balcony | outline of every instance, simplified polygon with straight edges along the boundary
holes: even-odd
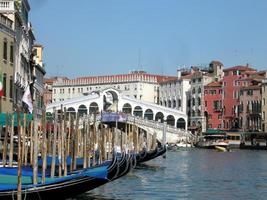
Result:
[[[222,108],[220,107],[215,107],[213,108],[214,112],[221,112],[222,110]]]
[[[14,13],[15,9],[14,11],[14,0],[1,0],[0,3],[0,13],[7,14]]]

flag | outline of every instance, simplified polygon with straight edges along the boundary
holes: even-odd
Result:
[[[32,98],[31,96],[29,84],[26,88],[24,95],[23,93],[22,101],[27,104],[29,112],[32,113],[33,107]]]
[[[3,80],[2,73],[0,73],[0,97],[4,96],[3,95]]]

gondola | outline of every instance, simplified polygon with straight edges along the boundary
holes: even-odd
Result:
[[[166,146],[161,144],[162,143],[158,142],[157,147],[153,150],[147,152],[144,157],[139,156],[138,158],[137,156],[137,163],[141,163],[146,162],[162,155],[166,152]]]
[[[102,185],[108,182],[112,179],[114,179],[117,174],[118,169],[117,164],[118,166],[118,161],[115,157],[111,163],[107,166],[104,165],[90,168],[78,171],[76,171],[72,174],[61,178],[47,179],[47,182],[44,184],[36,184],[38,185],[28,184],[22,185],[22,199],[28,199],[32,200],[41,199],[64,199],[72,197],[93,189]],[[17,195],[17,184],[1,184],[0,180],[0,199],[2,200],[11,199],[15,199]],[[97,174],[104,171],[104,170],[108,171],[106,177],[98,177]],[[95,173],[94,177],[91,175]]]

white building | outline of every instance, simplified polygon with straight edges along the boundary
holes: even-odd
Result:
[[[15,87],[15,94],[14,101],[15,105],[21,105],[21,99],[27,85],[33,81],[32,77],[33,68],[32,70],[31,63],[32,49],[35,39],[30,22],[28,20],[28,14],[30,10],[30,6],[27,0],[21,0],[15,2],[15,9],[16,11],[14,15],[15,21],[16,42],[15,70],[14,74],[15,80],[14,79]]]
[[[53,83],[52,102],[58,102],[86,95],[96,91],[102,90],[108,88],[113,88],[119,90],[123,95],[131,98],[154,103],[158,104],[159,100],[159,83],[166,80],[175,78],[170,76],[165,76],[155,75],[149,74],[143,71],[134,71],[128,74],[100,76],[82,77],[77,78],[72,80],[66,79],[59,79]]]
[[[187,102],[188,110],[188,123],[189,129],[193,132],[201,134],[201,133],[206,131],[206,117],[208,117],[204,115],[205,108],[204,95],[204,86],[212,82],[213,81],[218,81],[222,79],[223,77],[223,65],[221,62],[217,61],[212,61],[209,65],[209,67],[207,68],[192,67],[191,87],[187,94],[188,104]]]
[[[182,74],[181,70],[177,70],[177,76],[176,78],[172,80],[166,81],[160,83],[159,92],[159,104],[166,107],[171,108],[185,112],[187,111],[187,97],[186,95],[190,88],[190,84],[191,76],[190,74],[185,74],[187,75]]]

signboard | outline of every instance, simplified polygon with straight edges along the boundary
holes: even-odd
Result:
[[[102,112],[101,115],[101,121],[104,122],[126,122],[127,120],[127,114],[123,113],[106,112],[105,112]]]

